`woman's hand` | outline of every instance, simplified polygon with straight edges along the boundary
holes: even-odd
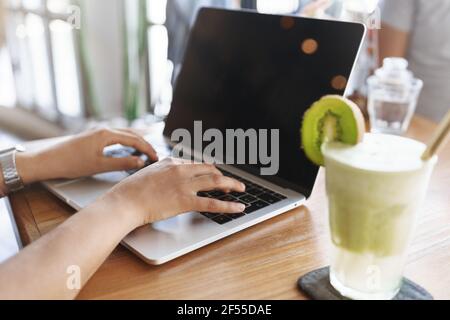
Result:
[[[164,220],[181,213],[192,211],[218,213],[239,213],[245,211],[245,204],[221,201],[210,198],[197,197],[199,191],[221,190],[225,192],[234,191],[245,192],[245,185],[234,179],[224,176],[214,165],[192,163],[182,160],[169,158],[152,165],[142,170],[118,184],[96,203],[110,208],[109,212],[121,212],[122,217],[131,230],[140,226],[157,221]]]
[[[153,161],[158,161],[157,156],[155,151],[151,145],[145,141],[143,137],[129,129],[120,129],[116,130],[106,129],[101,129],[93,131],[88,131],[49,148],[41,151],[29,153],[17,154],[16,161],[19,173],[24,183],[27,184],[39,181],[60,178],[75,178],[94,175],[98,173],[136,169],[142,168],[144,165],[143,161],[138,157],[117,158],[105,157],[103,153],[105,147],[116,144],[132,147],[145,154]]]

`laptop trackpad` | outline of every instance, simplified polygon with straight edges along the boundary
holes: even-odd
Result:
[[[175,217],[162,221],[153,223],[151,226],[152,229],[169,234],[178,235],[185,231],[189,229],[195,228],[199,226],[209,222],[210,221],[197,213],[191,212],[192,213],[187,213],[179,215]]]
[[[123,172],[111,173],[101,174],[91,177],[84,178],[76,180],[62,182],[52,186],[58,193],[61,196],[66,200],[68,204],[78,209],[84,208],[92,203],[101,196],[103,195],[115,185],[129,175]]]

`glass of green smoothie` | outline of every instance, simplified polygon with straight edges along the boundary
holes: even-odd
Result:
[[[360,110],[353,102],[338,96],[326,96],[314,104],[305,114],[302,127],[302,147],[310,160],[326,168],[326,183],[329,211],[329,222],[331,231],[332,251],[330,273],[330,283],[342,296],[354,299],[393,299],[401,288],[408,246],[411,240],[418,215],[427,190],[431,174],[437,162],[437,156],[423,157],[429,149],[422,143],[407,138],[391,135],[365,133],[365,122]]]
[[[437,161],[436,157],[422,162],[421,157],[427,147],[422,143],[398,136],[377,134],[367,134],[362,142],[354,146],[347,145],[337,142],[323,144],[323,152],[325,159],[327,193],[329,208],[329,219],[332,243],[332,255],[330,273],[330,282],[342,295],[354,299],[391,299],[396,296],[401,286],[408,245],[411,240],[417,216],[425,196],[432,171]]]

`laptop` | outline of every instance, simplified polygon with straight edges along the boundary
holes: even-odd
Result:
[[[147,138],[155,147],[161,159],[173,153],[172,147],[176,144],[171,138],[173,133],[180,129],[195,136],[198,132],[198,125],[204,132],[211,128],[225,135],[229,129],[254,130],[258,132],[278,132],[277,153],[273,159],[278,162],[273,174],[262,174],[268,162],[233,161],[237,154],[224,149],[221,159],[228,159],[217,166],[225,175],[236,178],[246,184],[247,192],[226,194],[217,190],[206,190],[198,196],[218,198],[246,203],[245,213],[235,215],[189,212],[167,220],[144,226],[130,233],[121,243],[149,264],[159,265],[293,209],[302,205],[311,194],[319,168],[307,160],[301,147],[300,127],[303,115],[313,102],[327,94],[343,95],[365,33],[365,27],[360,24],[286,16],[262,14],[250,11],[238,11],[203,7],[198,14],[189,39],[182,68],[177,78],[171,110],[166,120],[162,135],[151,135]],[[52,181],[45,183],[48,189],[76,209],[84,208],[133,172],[114,172],[71,181]],[[132,149],[117,146],[107,152],[111,156],[133,153]],[[197,157],[206,143],[202,142],[191,148],[193,158]],[[249,139],[245,147],[249,149],[255,147]]]

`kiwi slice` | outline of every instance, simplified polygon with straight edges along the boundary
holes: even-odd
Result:
[[[362,141],[365,131],[365,122],[361,111],[355,103],[343,97],[335,95],[328,95],[315,102],[305,114],[301,131],[303,148],[307,156],[311,161],[320,166],[324,165],[324,158],[321,150],[323,143],[337,141],[347,144],[354,145]]]

